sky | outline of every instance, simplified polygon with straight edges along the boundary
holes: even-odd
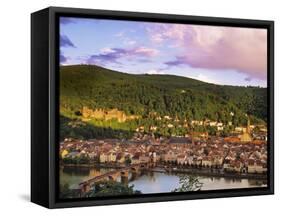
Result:
[[[211,83],[225,85],[248,86],[256,86],[267,87],[267,30],[263,29],[232,27],[197,25],[145,22],[81,18],[60,17],[60,65],[87,64],[92,64],[123,72],[134,74],[169,74],[187,77]]]

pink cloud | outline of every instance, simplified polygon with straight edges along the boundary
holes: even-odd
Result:
[[[149,26],[147,28],[153,42],[161,44],[169,41],[174,44],[174,46],[183,50],[179,56],[173,61],[166,62],[166,64],[170,66],[174,65],[187,64],[192,67],[198,68],[217,69],[233,69],[245,73],[250,77],[253,77],[261,79],[266,79],[267,63],[267,33],[265,29],[242,28],[230,27],[201,26],[197,25],[165,24],[158,24],[155,26]]]
[[[131,53],[135,55],[141,55],[145,56],[150,57],[156,56],[158,54],[158,50],[152,48],[142,47],[137,47],[139,48],[135,48],[131,50]]]

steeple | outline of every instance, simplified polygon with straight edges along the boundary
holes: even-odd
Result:
[[[247,117],[247,124],[246,131],[241,135],[240,136],[240,140],[243,142],[251,142],[252,140],[252,138],[250,132],[251,132],[250,129],[250,120],[248,115],[246,115]]]

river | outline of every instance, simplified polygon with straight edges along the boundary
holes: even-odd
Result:
[[[141,175],[132,179],[132,176],[129,176],[131,179],[128,184],[130,185],[134,185],[134,189],[140,191],[145,194],[152,193],[163,193],[170,192],[176,188],[180,187],[179,179],[179,175],[173,173],[157,172],[153,172],[145,172]],[[200,182],[203,183],[201,190],[211,190],[226,189],[243,188],[258,187],[262,187],[266,186],[264,180],[244,179],[237,178],[215,177],[198,176]],[[105,173],[110,171],[114,169],[107,168],[69,167],[65,167],[60,169],[60,185],[68,184],[70,188],[77,188],[79,183],[104,173]]]

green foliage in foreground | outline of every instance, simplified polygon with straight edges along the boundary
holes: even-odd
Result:
[[[102,182],[96,183],[93,190],[86,194],[87,197],[94,197],[113,196],[128,195],[141,194],[141,192],[136,190],[134,190],[134,185],[129,186],[125,184],[119,182],[111,181],[104,181]]]
[[[96,183],[92,190],[91,190],[85,194],[82,194],[76,190],[74,190],[70,189],[69,185],[67,184],[60,185],[60,197],[63,198],[69,198],[90,197],[97,197],[110,196],[131,195],[141,194],[141,192],[137,190],[134,190],[134,185],[129,186],[125,184],[119,182],[111,181],[101,181],[103,182]]]

